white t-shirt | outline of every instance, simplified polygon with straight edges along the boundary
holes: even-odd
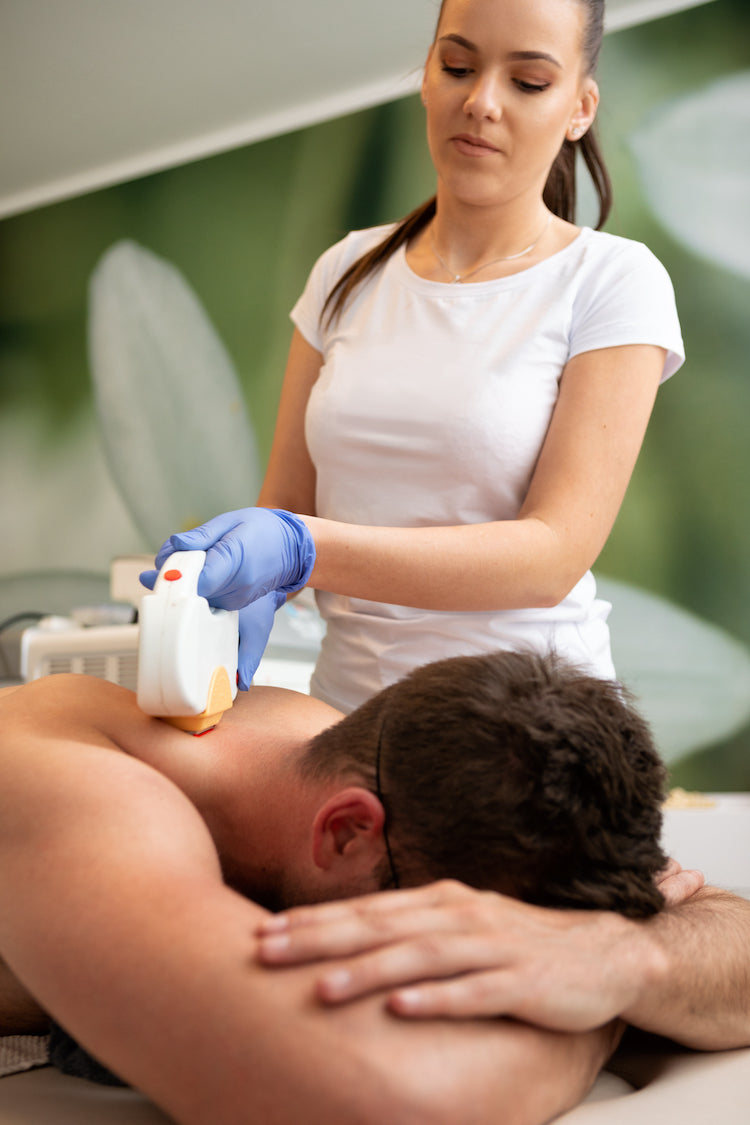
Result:
[[[293,322],[325,359],[309,401],[305,436],[316,471],[316,515],[339,521],[382,526],[449,526],[515,518],[521,508],[555,406],[561,374],[570,357],[592,349],[629,344],[653,344],[667,349],[663,379],[676,372],[684,357],[672,286],[665,269],[644,245],[586,228],[562,251],[510,277],[456,286],[422,279],[409,268],[403,247],[360,287],[330,328],[320,314],[329,291],[348,266],[385,236],[390,226],[352,233],[320,257],[292,314]],[[312,693],[346,712],[417,665],[448,656],[528,646],[559,651],[598,676],[614,677],[606,619],[610,606],[596,599],[594,578],[589,572],[556,608],[463,613],[414,609],[319,592],[316,598],[328,628],[311,686]]]

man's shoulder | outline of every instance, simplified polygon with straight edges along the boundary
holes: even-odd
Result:
[[[238,726],[243,732],[252,731],[260,736],[266,733],[292,741],[306,741],[325,728],[332,725],[342,717],[342,713],[327,704],[311,696],[284,688],[268,686],[252,686],[249,691],[239,693],[231,710],[223,720],[231,730]]]

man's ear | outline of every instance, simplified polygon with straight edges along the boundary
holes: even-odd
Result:
[[[364,871],[371,870],[373,863],[381,857],[385,813],[382,805],[374,793],[363,787],[350,786],[329,797],[314,817],[312,846],[314,864],[326,872],[346,868],[353,871],[361,866]]]

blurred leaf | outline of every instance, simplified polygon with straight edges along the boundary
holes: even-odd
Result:
[[[744,71],[715,82],[697,92],[663,104],[630,139],[644,189],[653,211],[672,236],[693,251],[746,277],[750,277],[750,224],[747,220],[747,208],[750,195],[750,149],[747,139],[750,134],[750,71]]]
[[[91,278],[89,315],[89,352],[100,431],[113,476],[134,518],[154,549],[170,532],[190,527],[220,512],[254,502],[261,481],[255,439],[232,362],[196,296],[174,267],[131,241],[118,242],[102,257]]]
[[[597,582],[600,596],[612,602],[613,608],[609,620],[615,664],[619,678],[634,694],[644,715],[652,726],[657,745],[666,761],[673,761],[701,748],[723,740],[739,730],[750,720],[750,651],[724,631],[661,598],[622,583],[600,578]]]

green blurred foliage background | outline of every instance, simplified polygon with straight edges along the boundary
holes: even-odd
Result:
[[[38,558],[24,560],[23,543],[45,541],[45,529],[31,528],[38,491],[56,489],[55,465],[80,438],[82,420],[91,417],[91,391],[85,336],[87,281],[100,255],[119,238],[133,239],[175,264],[195,289],[237,366],[263,457],[268,453],[290,331],[288,314],[318,253],[348,230],[399,217],[433,190],[433,175],[423,137],[422,106],[415,96],[0,222],[0,416],[7,425],[32,416],[45,453],[35,473],[2,460],[3,534],[14,546],[10,566],[0,557],[0,575],[40,565]],[[657,106],[749,66],[750,10],[746,0],[719,1],[606,37],[600,68],[600,132],[615,186],[615,208],[606,229],[647,243],[665,264],[674,281],[688,355],[688,365],[661,390],[645,446],[621,515],[596,569],[672,599],[750,644],[750,461],[746,431],[750,411],[748,281],[690,253],[660,227],[643,196],[628,138]],[[699,788],[750,789],[750,732],[693,756],[674,766],[673,782]],[[60,495],[68,543],[75,543],[77,514],[86,497]],[[127,528],[115,551],[148,549],[134,528]],[[50,533],[44,565],[52,568],[59,553],[59,528]],[[79,567],[104,567],[82,550]],[[695,161],[701,161],[701,136],[695,136]],[[581,219],[587,220],[585,191]]]

